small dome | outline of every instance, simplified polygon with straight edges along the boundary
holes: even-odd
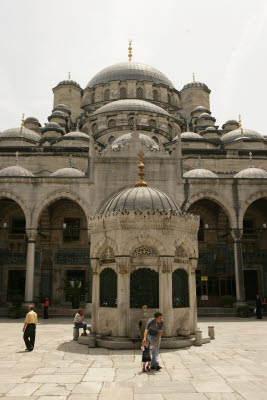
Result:
[[[243,179],[249,178],[250,179],[258,179],[267,178],[267,173],[265,170],[258,168],[253,167],[249,167],[249,168],[243,170],[238,173],[234,176],[234,178]]]
[[[37,133],[34,131],[24,127],[21,127],[17,128],[12,128],[8,129],[1,133],[0,134],[0,140],[4,138],[10,139],[11,138],[22,138],[27,139],[34,142],[39,142],[41,138],[41,136]]]
[[[78,169],[71,167],[65,167],[54,172],[49,176],[54,177],[61,177],[68,178],[85,177],[85,173],[84,173]]]
[[[28,123],[35,124],[39,126],[41,126],[41,125],[38,119],[34,117],[30,116],[26,118],[25,121],[26,125]]]
[[[196,112],[208,113],[211,114],[210,110],[202,106],[197,106],[192,112],[192,114]]]
[[[158,143],[157,145],[156,141],[151,138],[147,135],[141,133],[137,133],[138,136],[141,143],[152,150],[158,150],[160,149]],[[122,135],[114,141],[111,145],[112,149],[117,149],[124,146],[129,143],[132,139],[132,136],[133,132],[132,132]]]
[[[142,211],[146,210],[157,211],[166,211],[170,210],[175,211],[180,211],[178,205],[166,194],[160,190],[148,187],[135,187],[124,190],[117,194],[110,200],[106,203],[100,212],[100,214],[104,214],[109,212],[138,210]]]
[[[111,102],[101,107],[94,112],[93,115],[98,115],[98,114],[115,112],[124,111],[136,111],[141,112],[161,114],[170,117],[170,114],[166,111],[160,107],[152,103],[143,100],[131,99],[121,99],[123,100],[119,100]]]
[[[90,139],[90,137],[86,134],[82,132],[78,131],[74,131],[70,132],[62,136],[61,140],[68,139],[85,139],[89,141]]]
[[[206,128],[205,131],[206,132],[217,132],[217,130],[214,126],[210,126]]]
[[[52,112],[51,116],[57,116],[66,118],[66,117],[65,113],[59,110],[56,110]]]
[[[198,116],[198,119],[209,119],[214,121],[217,120],[208,113],[205,112]]]
[[[181,133],[181,139],[191,139],[204,140],[202,136],[197,133],[188,131],[186,132]],[[175,136],[173,140],[177,140],[179,136],[177,136],[179,135]]]
[[[253,130],[248,129],[238,128],[238,129],[231,131],[227,133],[222,136],[222,141],[225,143],[229,143],[235,141],[236,139],[240,139],[245,138],[243,139],[259,140],[263,140],[264,138],[262,135],[257,132]]]
[[[53,112],[55,111],[59,111],[70,113],[70,111],[68,107],[64,104],[59,104],[55,106],[53,110]]]
[[[190,88],[201,88],[205,90],[205,91],[209,93],[211,92],[207,85],[203,83],[199,82],[191,82],[187,84],[181,89],[184,90]]]
[[[53,131],[57,131],[61,133],[63,133],[63,131],[61,127],[58,123],[54,122],[50,122],[48,123],[42,128],[42,132]]]
[[[209,170],[202,168],[196,168],[198,169],[193,169],[184,173],[183,177],[186,178],[218,178],[218,176],[216,174]]]
[[[33,177],[34,175],[28,170],[18,165],[13,165],[0,170],[0,177]]]
[[[69,79],[68,80],[64,80],[58,83],[55,88],[60,86],[63,85],[74,86],[82,90],[80,86],[76,81]]]
[[[161,72],[155,68],[151,66],[142,63],[132,62],[121,62],[123,63],[118,63],[105,68],[95,75],[89,82],[86,88],[91,88],[97,85],[102,84],[106,84],[112,81],[124,81],[128,80],[143,81],[147,81],[155,83],[164,85],[170,88],[174,88],[172,82]]]

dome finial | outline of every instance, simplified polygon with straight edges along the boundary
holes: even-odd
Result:
[[[15,165],[18,166],[19,164],[19,160],[18,153],[19,155],[18,151],[16,152]]]
[[[72,73],[68,72],[68,80],[72,79],[71,78],[71,74]]]
[[[239,127],[241,130],[242,126],[241,116],[239,113],[239,119],[238,124],[239,122]]]
[[[24,121],[25,113],[22,113],[22,116],[21,127],[24,127],[25,119]]]
[[[250,168],[254,168],[253,160],[252,156],[252,152],[250,150],[249,154],[250,160]]]
[[[132,43],[132,40],[131,39],[127,40],[129,41],[128,54],[129,62],[131,62],[132,58],[132,45],[131,47]]]
[[[195,82],[195,73],[193,73],[193,82]]]
[[[143,168],[144,170],[144,165],[142,161],[143,159],[144,154],[141,150],[138,154],[139,158],[139,162],[138,169],[139,167],[139,172],[138,174],[140,178],[139,182],[135,184],[135,187],[147,187],[147,183],[143,180],[144,175]]]
[[[72,158],[72,154],[70,152],[69,159],[69,168],[73,168]]]

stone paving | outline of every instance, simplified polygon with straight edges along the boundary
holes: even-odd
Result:
[[[215,325],[216,340],[203,346],[177,350],[162,350],[160,355],[162,368],[161,372],[141,373],[141,350],[127,350],[115,351],[97,348],[91,349],[72,341],[72,321],[60,319],[47,321],[41,320],[37,328],[37,335],[35,351],[26,354],[22,334],[23,321],[0,319],[0,399],[19,400],[67,400],[126,400],[242,400],[267,400],[267,320],[258,321],[254,319],[217,319],[212,321],[202,318],[198,324],[206,335],[208,325]]]

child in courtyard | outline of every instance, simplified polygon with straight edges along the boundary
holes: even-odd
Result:
[[[150,343],[147,339],[146,341],[144,341],[143,340],[141,349],[142,351],[142,372],[150,371],[151,362],[150,349]]]

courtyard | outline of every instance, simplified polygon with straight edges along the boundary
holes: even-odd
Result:
[[[198,324],[206,337],[209,324],[215,326],[216,340],[201,347],[175,350],[162,350],[160,356],[161,372],[141,373],[141,350],[110,350],[99,348],[89,348],[72,341],[72,319],[51,319],[47,321],[41,320],[37,328],[36,346],[33,352],[26,354],[22,334],[23,320],[0,319],[0,399],[30,400],[84,400],[115,400],[119,399],[134,400],[242,400],[267,400],[267,345],[266,336],[267,324],[265,320],[225,318],[215,319],[201,318]]]

